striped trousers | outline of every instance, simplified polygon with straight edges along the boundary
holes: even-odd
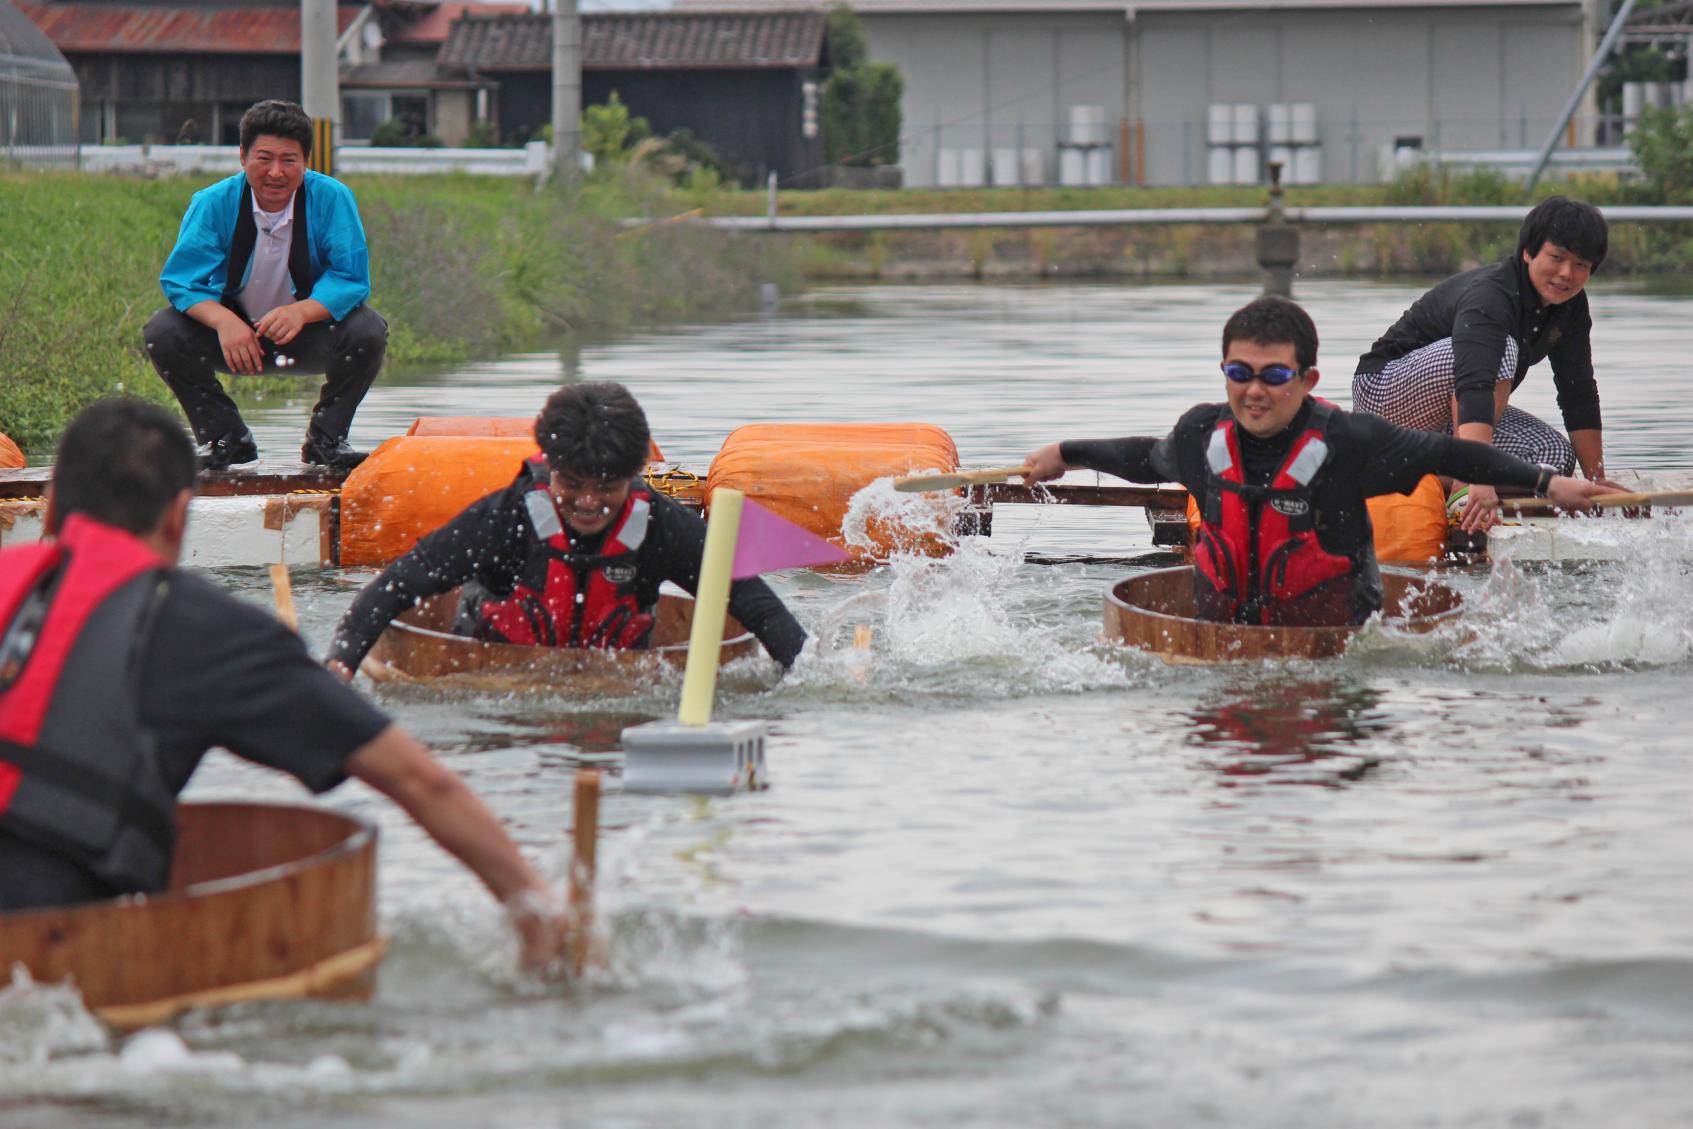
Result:
[[[1454,381],[1454,361],[1451,337],[1430,343],[1389,363],[1379,374],[1357,373],[1353,379],[1353,410],[1376,414],[1401,427],[1416,430],[1453,433],[1452,400]],[[1494,428],[1493,447],[1538,464],[1543,464],[1566,476],[1574,473],[1576,458],[1568,437],[1536,416],[1508,405]],[[1517,341],[1508,337],[1497,380],[1513,380],[1519,355]]]

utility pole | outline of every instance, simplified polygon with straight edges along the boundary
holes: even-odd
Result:
[[[1526,195],[1531,200],[1536,185],[1543,174],[1564,131],[1621,35],[1637,0],[1624,0],[1597,49],[1592,56],[1582,77],[1564,105],[1553,128],[1542,147],[1527,186]]]
[[[302,107],[313,120],[313,144],[309,167],[327,175],[333,175],[335,138],[340,116],[337,43],[338,39],[336,0],[301,0],[301,51]]]
[[[552,88],[553,174],[560,187],[574,184],[580,173],[580,145],[579,122],[581,108],[580,25],[576,0],[554,0],[553,21]]]

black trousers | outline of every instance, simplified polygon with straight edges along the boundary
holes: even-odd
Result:
[[[289,345],[272,347],[267,340],[265,373],[322,373],[325,379],[308,428],[308,438],[330,448],[347,436],[356,410],[380,370],[387,343],[387,322],[371,308],[361,304],[343,320],[309,323]],[[246,430],[238,409],[215,374],[228,371],[215,330],[168,306],[151,317],[143,332],[149,360],[183,407],[198,442],[205,443]],[[275,365],[275,355],[292,358],[294,366],[285,368]]]

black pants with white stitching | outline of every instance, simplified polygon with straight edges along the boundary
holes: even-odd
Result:
[[[361,304],[343,320],[307,324],[289,345],[273,347],[266,341],[266,374],[322,373],[325,379],[308,428],[308,437],[328,449],[346,437],[359,404],[374,382],[383,362],[387,340],[387,322],[372,308]],[[150,319],[143,332],[149,361],[180,402],[199,443],[240,434],[246,428],[237,407],[216,376],[217,371],[228,372],[216,331],[167,306]],[[292,359],[290,368],[276,365],[276,355]]]

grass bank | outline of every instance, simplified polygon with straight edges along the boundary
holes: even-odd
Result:
[[[572,196],[535,191],[530,183],[468,176],[346,178],[358,197],[372,253],[373,304],[390,322],[389,368],[439,364],[531,347],[572,334],[602,334],[637,325],[719,316],[756,306],[760,281],[795,284],[792,250],[777,240],[745,240],[687,225],[661,225],[625,235],[616,221],[624,216],[685,211],[656,181],[634,174],[588,185]],[[139,332],[164,300],[156,279],[191,194],[213,178],[152,180],[89,175],[0,173],[0,428],[33,455],[42,454],[78,407],[119,389],[167,404],[175,402],[144,359]]]

